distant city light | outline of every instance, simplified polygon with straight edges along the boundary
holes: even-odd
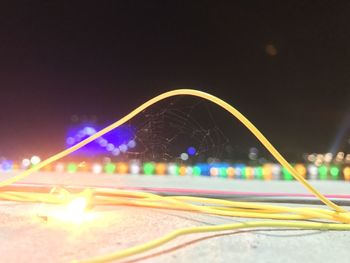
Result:
[[[104,171],[109,174],[110,174],[114,173],[116,169],[116,165],[112,163],[107,163],[104,168]]]
[[[333,154],[329,152],[330,153],[326,153],[324,156],[324,160],[326,163],[330,163],[331,162],[333,158]]]
[[[190,147],[187,149],[187,153],[191,156],[194,156],[196,153],[196,148],[192,147]]]
[[[308,158],[307,158],[309,162],[315,162],[316,160],[316,154],[312,154],[308,155]]]
[[[98,174],[102,172],[103,168],[102,165],[98,164],[93,164],[92,167],[92,171],[94,174]]]
[[[32,164],[32,165],[36,165],[40,163],[41,161],[40,157],[35,155],[33,156],[32,156],[30,160]]]
[[[75,139],[73,137],[69,137],[66,139],[66,143],[69,145],[73,145],[75,143]]]
[[[189,167],[186,168],[186,175],[192,175],[193,173],[193,168],[189,166]]]
[[[201,168],[198,166],[194,166],[193,169],[192,173],[194,174],[192,175],[199,176],[201,175]]]
[[[55,167],[55,172],[60,173],[64,172],[65,168],[64,164],[62,163],[57,163]]]
[[[257,160],[258,158],[258,149],[254,147],[250,148],[249,151],[248,158],[251,160]]]
[[[104,139],[102,139],[99,141],[99,145],[102,147],[106,147],[108,143],[108,141]]]
[[[164,163],[158,163],[156,166],[155,170],[157,175],[164,175],[166,172],[166,164]]]
[[[344,177],[344,178],[346,181],[350,181],[350,167],[348,166],[349,167],[345,167],[343,171]]]
[[[85,126],[84,131],[85,134],[90,136],[96,133],[96,130],[94,128],[90,127],[86,127]]]
[[[210,168],[210,175],[216,177],[219,175],[219,169],[215,167],[211,167],[213,168]]]
[[[120,152],[124,153],[128,150],[128,146],[125,144],[121,144],[119,147]]]
[[[29,167],[31,163],[32,162],[28,159],[26,158],[22,160],[22,167],[25,168]]]
[[[135,140],[130,140],[127,145],[127,146],[131,148],[135,148],[136,147],[136,143]]]
[[[106,150],[108,151],[112,151],[116,148],[115,147],[113,144],[109,143],[108,143],[106,147]]]
[[[148,163],[144,163],[143,168],[145,176],[146,175],[150,175],[154,174],[155,168],[154,164],[150,162],[146,162]]]
[[[345,158],[345,162],[348,163],[350,163],[350,154],[347,154]]]
[[[114,156],[118,156],[120,154],[120,150],[117,148],[115,148],[112,152],[112,153]]]
[[[307,169],[311,180],[316,180],[316,178],[317,180],[318,170],[317,166],[313,165],[309,165]]]
[[[140,173],[140,169],[141,170],[139,162],[131,162],[130,167],[130,173],[135,175]]]
[[[73,173],[77,172],[78,168],[77,164],[75,163],[69,163],[67,166],[67,172],[69,173]]]
[[[179,166],[177,164],[173,163],[169,163],[168,166],[168,173],[171,175],[178,175],[179,173]]]
[[[180,158],[181,160],[185,161],[189,159],[189,155],[186,153],[181,153]]]
[[[330,172],[332,179],[336,180],[338,179],[340,174],[340,169],[336,166],[334,166],[330,168]]]
[[[281,165],[277,164],[273,164],[272,167],[272,178],[274,179],[278,179],[281,173],[282,167],[281,169]]]

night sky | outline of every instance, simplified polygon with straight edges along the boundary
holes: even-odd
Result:
[[[22,158],[33,153],[47,155],[63,149],[64,136],[72,115],[96,115],[107,123],[116,120],[146,100],[162,92],[177,88],[191,88],[203,90],[223,98],[243,112],[282,152],[293,158],[305,152],[326,152],[331,148],[340,128],[347,129],[344,120],[350,111],[350,1],[225,1],[84,1],[78,2],[40,1],[8,1],[0,3],[0,155]],[[227,113],[214,110],[215,118],[226,121]]]

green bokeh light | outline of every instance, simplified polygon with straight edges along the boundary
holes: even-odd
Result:
[[[77,170],[78,169],[77,164],[73,163],[69,163],[67,166],[67,171],[70,173],[75,173]]]
[[[104,167],[104,171],[109,174],[110,174],[114,173],[116,169],[116,165],[112,163],[107,163]]]
[[[324,166],[320,166],[318,170],[319,170],[319,176],[320,180],[326,180],[327,178],[328,171],[328,167],[327,167],[323,165]]]
[[[222,167],[220,168],[219,169],[219,177],[226,178],[227,176],[227,168],[223,167]]]
[[[153,163],[149,162],[145,163],[144,162],[143,168],[144,174],[147,175],[153,175],[155,170],[155,165]]]
[[[293,180],[293,177],[291,173],[284,167],[283,166],[282,171],[283,179],[287,181],[289,181]]]
[[[193,169],[193,175],[198,176],[202,175],[201,174],[201,170],[200,167],[196,166],[194,166]]]
[[[340,169],[338,167],[334,166],[330,168],[330,172],[332,179],[339,179],[340,171]]]
[[[263,168],[261,167],[256,167],[255,169],[255,173],[256,179],[262,180],[263,178]]]

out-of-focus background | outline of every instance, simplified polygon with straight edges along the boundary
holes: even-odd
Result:
[[[163,92],[178,88],[194,88],[214,94],[240,109],[276,146],[291,162],[317,165],[335,163],[341,166],[350,161],[349,148],[349,94],[348,53],[349,42],[347,29],[349,4],[346,0],[335,3],[329,1],[282,3],[278,1],[247,2],[239,1],[228,3],[213,1],[190,2],[186,1],[107,1],[103,3],[91,2],[65,4],[58,1],[38,2],[1,3],[0,14],[1,19],[0,76],[1,93],[0,118],[2,123],[0,133],[0,154],[2,161],[20,162],[33,156],[43,159],[77,142],[121,117],[143,102]],[[137,159],[141,161],[172,162],[188,164],[221,162],[250,164],[256,166],[275,161],[238,121],[216,106],[197,98],[178,97],[167,100],[147,110],[127,124],[74,156],[79,161],[88,158],[101,162],[106,157],[115,162]]]
[[[350,189],[350,63],[350,1],[345,1],[152,1],[42,1],[0,2],[0,181],[38,164],[52,155],[78,143],[119,119],[147,100],[172,89],[190,88],[208,92],[230,103],[252,121],[301,175],[329,197],[348,202]],[[285,168],[281,166],[244,126],[222,109],[205,100],[193,97],[176,96],[157,103],[126,123],[74,153],[43,168],[20,183],[20,187],[45,186],[95,186],[140,189],[151,188],[155,191],[177,194],[232,194],[247,198],[247,194],[259,198],[280,198],[284,194],[298,201],[311,198]],[[220,224],[233,219],[180,212],[166,212],[155,209],[120,207],[98,207],[96,212],[108,216],[97,224],[74,227],[41,222],[37,212],[44,204],[0,203],[0,252],[3,261],[12,262],[66,261],[105,253],[131,246],[160,236],[174,229],[193,225]],[[289,231],[265,229],[259,232],[228,233],[212,236],[202,236],[197,240],[187,237],[140,258],[124,262],[186,262],[190,261],[219,262],[236,261],[251,262],[296,262],[308,260],[312,262],[348,262],[348,232]],[[43,248],[32,253],[32,245]],[[329,252],[330,242],[334,249]]]

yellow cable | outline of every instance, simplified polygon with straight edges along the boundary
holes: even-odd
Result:
[[[282,228],[288,227],[289,228],[315,229],[320,230],[350,230],[350,225],[338,224],[321,223],[307,222],[290,222],[268,221],[263,221],[259,222],[249,222],[228,224],[211,226],[202,226],[179,229],[165,235],[164,236],[146,243],[106,255],[85,260],[77,261],[73,262],[90,263],[97,263],[106,262],[114,260],[120,259],[144,252],[159,246],[172,240],[180,236],[197,233],[201,233],[219,231],[224,231],[240,229],[253,228],[261,228],[265,227]]]
[[[180,89],[163,93],[146,102],[119,120],[77,144],[48,158],[37,165],[11,178],[0,182],[0,188],[9,185],[27,176],[49,164],[62,158],[75,151],[121,125],[155,103],[170,97],[180,95],[189,95],[199,97],[215,103],[229,112],[245,125],[275,158],[283,166],[309,191],[330,208],[336,211],[317,208],[293,207],[276,206],[245,202],[236,202],[224,200],[183,196],[165,197],[143,192],[118,190],[99,189],[89,190],[92,204],[98,205],[103,204],[139,206],[144,207],[153,207],[165,209],[175,209],[235,217],[285,219],[290,220],[298,220],[319,219],[337,222],[335,223],[298,222],[282,221],[268,221],[239,223],[211,226],[201,226],[176,230],[158,239],[130,248],[81,262],[104,262],[123,258],[147,251],[163,244],[181,235],[217,231],[223,231],[248,228],[273,227],[277,228],[284,227],[308,229],[333,230],[350,230],[350,212],[329,200],[306,181],[284,158],[265,137],[246,117],[233,107],[224,101],[214,96],[204,92],[188,89]],[[57,193],[8,192],[0,190],[0,199],[7,200],[30,202],[40,202],[62,204],[84,193],[72,194],[61,188],[63,194]]]
[[[207,93],[201,91],[190,89],[178,89],[161,94],[144,103],[119,120],[103,129],[77,144],[67,149],[52,156],[33,167],[9,179],[0,182],[0,187],[9,185],[29,175],[43,167],[66,156],[114,129],[123,124],[150,106],[160,101],[173,96],[186,95],[196,96],[212,102],[220,106],[234,116],[246,126],[265,147],[276,159],[284,167],[306,188],[317,197],[325,204],[336,211],[346,212],[346,210],[335,204],[318,191],[305,180],[285,159],[266,138],[245,116],[232,106],[219,98]]]
[[[16,192],[17,191],[0,192],[0,198],[8,200],[23,201],[36,201],[50,203],[65,203],[75,197],[84,195],[87,190],[91,194],[97,196],[91,196],[92,205],[102,205],[105,203],[115,205],[123,205],[147,207],[153,207],[165,209],[182,210],[234,217],[259,218],[294,220],[322,219],[324,220],[345,223],[345,224],[279,221],[277,222],[255,222],[228,224],[223,225],[186,228],[177,230],[158,239],[130,248],[91,259],[81,261],[84,262],[105,262],[126,257],[147,251],[157,246],[159,246],[181,235],[204,232],[221,231],[245,228],[274,227],[286,227],[308,229],[350,230],[350,212],[344,213],[317,208],[288,207],[245,202],[238,202],[225,200],[196,197],[181,196],[165,197],[149,193],[120,190],[108,190],[98,189],[89,189],[77,194],[72,194],[65,190],[61,189],[64,193],[63,198],[60,195],[60,191],[55,194],[51,193]],[[194,204],[199,202],[201,205]]]

